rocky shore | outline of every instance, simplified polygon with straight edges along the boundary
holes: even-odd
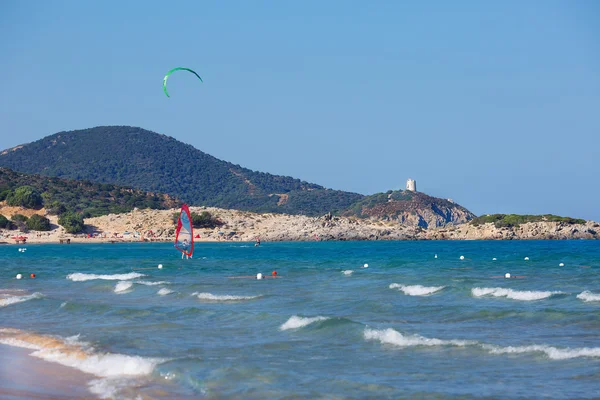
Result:
[[[491,223],[474,226],[467,223],[427,229],[416,226],[401,225],[396,221],[384,221],[373,219],[363,219],[352,217],[336,217],[329,215],[318,217],[297,216],[268,213],[264,214],[207,207],[190,207],[192,212],[200,213],[206,211],[221,221],[223,225],[213,228],[197,228],[193,233],[201,235],[195,241],[254,241],[258,237],[263,241],[300,241],[361,240],[519,240],[600,239],[600,224],[590,220],[583,224],[569,224],[562,222],[534,222],[522,224],[517,227],[497,228]],[[72,242],[102,241],[107,242],[134,241],[174,241],[175,225],[172,218],[179,210],[136,210],[126,213],[85,219],[86,229],[85,234],[66,234],[63,228],[57,225],[57,216],[47,216],[52,221],[52,230],[48,232],[31,232],[25,233],[13,230],[0,230],[0,241],[7,243],[15,243],[13,237],[21,235],[27,236],[27,243],[57,243],[68,238]],[[25,214],[24,210],[11,210],[9,212]],[[9,218],[4,207],[0,212]],[[44,214],[44,209],[35,212]]]

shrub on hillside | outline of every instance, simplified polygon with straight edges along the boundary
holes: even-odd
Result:
[[[199,214],[195,213],[191,213],[193,227],[198,228],[214,228],[223,225],[223,222],[217,218],[212,216],[209,212],[205,211]]]
[[[59,225],[61,225],[65,229],[67,233],[78,233],[83,231],[84,227],[83,217],[79,214],[67,212],[61,215],[58,221]]]
[[[20,206],[26,208],[39,208],[42,206],[43,202],[42,196],[40,194],[36,189],[30,186],[21,186],[7,196],[6,200],[8,205],[13,206]]]
[[[50,231],[51,228],[49,219],[43,216],[38,215],[34,213],[26,222],[26,226],[29,230],[40,231]]]
[[[2,215],[0,215],[0,228],[9,229],[11,229],[13,225],[11,221],[4,216]]]
[[[29,218],[21,214],[15,214],[11,216],[11,220],[14,222],[26,222],[28,219]]]
[[[67,210],[66,206],[61,203],[57,201],[53,201],[47,208],[46,206],[46,210],[49,215],[60,215],[66,212]]]
[[[9,189],[2,189],[4,190],[0,190],[0,201],[4,201],[11,193],[11,190]]]

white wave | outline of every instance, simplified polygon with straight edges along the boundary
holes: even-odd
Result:
[[[446,286],[431,287],[427,287],[420,285],[403,285],[394,283],[389,286],[390,289],[399,289],[407,295],[414,296],[424,296],[432,294],[443,289]]]
[[[600,301],[600,294],[596,294],[586,290],[586,291],[583,292],[577,295],[577,298],[586,302],[599,301]]]
[[[166,281],[153,282],[147,281],[135,281],[134,283],[148,286],[163,285],[170,284],[170,282]]]
[[[115,286],[114,292],[117,293],[121,293],[126,291],[132,287],[133,283],[128,281],[119,281]]]
[[[156,358],[149,358],[119,354],[93,352],[92,348],[87,348],[87,344],[78,341],[77,336],[65,339],[44,335],[40,335],[14,329],[5,329],[0,332],[0,343],[36,350],[31,355],[45,360],[81,370],[99,377],[123,377],[142,376],[150,374],[156,365],[167,360]]]
[[[261,296],[246,296],[224,295],[216,295],[209,293],[197,293],[197,297],[201,300],[216,301],[235,301],[255,299]]]
[[[600,357],[600,348],[568,348],[560,349],[552,346],[542,345],[516,346],[511,346],[505,347],[490,345],[482,345],[483,348],[494,354],[513,354],[535,352],[541,352],[546,354],[550,359],[557,360],[561,360],[582,357],[592,357],[596,358]]]
[[[329,319],[328,317],[319,316],[315,317],[302,317],[294,315],[288,319],[285,323],[281,325],[279,329],[283,331],[283,330],[296,329],[304,327],[315,322],[322,321]]]
[[[368,340],[377,340],[384,344],[390,344],[401,347],[422,346],[446,346],[450,345],[455,346],[464,346],[476,344],[478,343],[474,341],[460,340],[443,340],[435,338],[428,338],[417,335],[404,335],[397,331],[391,328],[389,328],[382,330],[378,330],[366,328],[364,332],[364,337]]]
[[[133,272],[125,274],[103,275],[92,274],[78,273],[74,273],[67,275],[67,279],[74,281],[78,281],[99,280],[97,279],[104,280],[128,280],[138,278],[146,275],[142,274]]]
[[[366,328],[364,332],[365,339],[370,340],[377,340],[384,344],[391,344],[400,347],[423,346],[447,346],[449,345],[462,347],[467,346],[478,346],[492,354],[543,353],[553,360],[561,360],[573,358],[584,357],[600,358],[600,348],[558,348],[553,346],[545,345],[511,346],[500,346],[480,343],[476,341],[464,340],[444,340],[433,338],[428,338],[417,335],[404,335],[397,331],[390,328],[382,330],[377,330]]]
[[[345,270],[341,272],[343,273],[343,274],[347,276],[349,276],[355,271],[351,270]]]
[[[162,296],[167,295],[173,293],[173,291],[169,289],[165,288],[161,288],[157,293],[157,294]]]
[[[0,298],[0,307],[8,306],[9,305],[26,301],[43,297],[42,293],[36,292],[30,295],[16,296],[11,296],[3,298]]]
[[[0,337],[0,344],[9,345],[7,346],[17,347],[35,350],[39,350],[41,348],[40,347],[34,344],[28,342],[13,338],[9,337]]]
[[[559,291],[517,291],[512,289],[500,288],[473,288],[472,291],[473,296],[478,297],[488,296],[501,297],[506,297],[510,299],[517,300],[530,301],[543,299],[548,298],[556,294],[563,294]]]

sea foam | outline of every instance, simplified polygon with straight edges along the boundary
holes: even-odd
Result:
[[[213,301],[219,302],[220,301],[235,301],[248,300],[255,299],[261,296],[247,296],[225,295],[216,295],[209,293],[194,293],[200,300]]]
[[[133,283],[128,281],[119,281],[115,286],[114,292],[117,293],[122,293],[126,291],[132,287]]]
[[[462,340],[444,340],[433,338],[428,338],[418,335],[405,335],[391,328],[380,330],[366,328],[364,332],[364,337],[368,340],[377,340],[384,344],[390,344],[401,347],[422,346],[464,346],[476,344],[478,343],[474,341]]]
[[[170,282],[166,281],[150,282],[152,281],[136,281],[133,283],[149,286],[163,285],[170,284]]]
[[[141,277],[146,275],[138,273],[133,272],[125,274],[103,275],[92,274],[80,273],[74,273],[67,275],[67,279],[77,282],[81,281],[96,280],[119,280],[121,281],[133,279]]]
[[[475,346],[487,351],[491,354],[510,354],[533,353],[542,353],[552,360],[561,360],[582,357],[600,358],[600,348],[558,348],[553,346],[547,345],[507,346],[503,346],[481,343],[477,341],[467,340],[445,340],[434,338],[428,338],[418,335],[405,335],[391,328],[379,330],[366,328],[364,332],[364,338],[367,340],[376,340],[384,344],[390,344],[399,347],[430,346],[455,346],[460,347],[471,346]]]
[[[321,316],[313,317],[302,317],[294,315],[288,319],[285,323],[281,325],[279,329],[283,331],[283,330],[296,329],[304,327],[309,325],[315,322],[322,321],[329,319],[329,318]]]
[[[585,302],[589,302],[600,301],[600,294],[596,294],[586,290],[586,291],[583,292],[577,295],[577,298],[584,301]]]
[[[34,293],[29,295],[20,295],[22,296],[17,295],[5,297],[0,297],[0,307],[2,307],[17,303],[23,302],[34,299],[42,298],[43,296],[41,293],[37,292]]]
[[[77,337],[65,339],[47,335],[41,335],[15,329],[1,329],[0,334],[0,343],[8,345],[37,350],[30,355],[70,367],[75,368],[87,373],[102,377],[141,376],[150,374],[157,364],[166,361],[164,359],[96,352],[90,348],[88,344],[78,341]]]
[[[424,296],[432,294],[441,290],[445,287],[443,286],[431,287],[427,287],[420,285],[403,285],[395,283],[391,283],[389,287],[391,289],[399,289],[407,295],[414,296]]]
[[[475,297],[494,296],[495,297],[506,297],[510,299],[517,300],[528,301],[539,300],[543,299],[548,298],[556,294],[563,294],[562,292],[556,291],[517,291],[512,289],[502,288],[472,288],[472,295]]]
[[[157,294],[162,296],[167,295],[173,293],[173,291],[167,288],[161,288],[157,293]]]
[[[565,348],[561,349],[552,346],[544,345],[514,346],[503,347],[491,345],[482,345],[483,348],[487,350],[492,354],[509,354],[539,352],[546,354],[550,359],[557,360],[561,360],[582,357],[591,357],[596,358],[600,357],[600,348]]]

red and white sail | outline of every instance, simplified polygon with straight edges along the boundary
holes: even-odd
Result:
[[[175,247],[184,254],[190,257],[192,256],[194,249],[194,242],[192,220],[190,212],[188,206],[183,203],[177,223],[176,235],[175,240]]]

